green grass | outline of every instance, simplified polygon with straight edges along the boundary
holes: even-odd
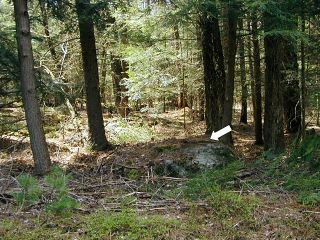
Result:
[[[98,212],[87,215],[83,215],[75,213],[66,217],[59,215],[54,215],[50,213],[46,213],[36,218],[31,216],[26,216],[26,219],[12,219],[0,220],[0,239],[7,240],[11,240],[22,239],[26,240],[37,239],[44,239],[48,240],[55,239],[125,239],[129,240],[142,239],[174,239],[176,234],[191,235],[195,235],[181,221],[169,216],[155,214],[151,215],[147,214],[139,213],[132,209],[125,209],[120,212],[108,212],[100,210]],[[195,224],[192,228],[199,228]]]
[[[137,239],[164,239],[165,237],[170,235],[170,232],[180,226],[180,222],[174,219],[159,215],[140,215],[136,212],[132,210],[125,210],[119,213],[111,213],[99,212],[95,214],[89,216],[86,221],[85,231],[87,236],[91,239],[103,239],[112,236],[112,239],[128,239],[132,240]]]
[[[266,184],[275,188],[279,188],[279,183],[286,190],[297,193],[299,202],[307,206],[317,206],[320,202],[320,136],[308,136],[304,141],[297,146],[292,146],[289,152],[276,156],[269,156],[268,151],[258,160],[254,166],[257,169],[264,169],[262,176],[263,179],[266,179]]]
[[[258,205],[258,200],[252,196],[242,196],[237,192],[234,191],[233,185],[237,172],[244,167],[243,163],[240,161],[235,161],[225,166],[202,173],[197,175],[188,182],[185,191],[185,196],[192,200],[203,199],[207,200],[214,210],[217,217],[220,218],[231,218],[235,216],[241,217],[242,219],[251,220],[253,209]]]
[[[186,196],[192,199],[196,199],[200,197],[205,197],[210,195],[211,190],[222,186],[226,188],[232,189],[229,183],[234,180],[238,171],[245,167],[241,161],[235,161],[225,166],[221,167],[198,174],[194,175],[188,182],[185,190]]]

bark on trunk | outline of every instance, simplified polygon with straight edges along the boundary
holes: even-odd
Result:
[[[27,125],[30,137],[31,147],[35,164],[35,173],[42,175],[49,171],[51,163],[43,128],[39,103],[36,94],[35,75],[34,71],[32,47],[31,40],[30,25],[27,4],[27,0],[14,0],[14,7],[16,27],[16,33],[20,66],[20,77],[23,101]]]
[[[254,91],[253,97],[254,105],[253,103],[254,109],[253,108],[254,115],[255,137],[255,144],[259,145],[263,144],[263,135],[262,114],[262,103],[261,84],[261,80],[260,47],[258,33],[257,20],[255,16],[254,15],[252,23],[253,45],[254,70],[254,76],[253,93]]]
[[[52,41],[52,39],[50,34],[48,16],[47,9],[44,0],[39,0],[40,9],[42,17],[42,24],[44,28],[44,31],[46,39],[47,44],[51,55],[53,59],[57,64],[58,62],[58,60],[54,45]]]
[[[101,58],[101,87],[100,92],[101,96],[101,100],[104,105],[106,105],[107,101],[106,97],[107,83],[107,55],[105,47],[104,46],[102,51]]]
[[[175,24],[173,30],[174,31],[175,47],[177,54],[180,54],[182,51],[181,46],[179,29],[178,24]],[[184,88],[183,84],[179,84],[181,89],[179,94],[177,98],[177,104],[178,108],[182,108],[186,107],[186,98],[185,94],[183,90]],[[179,61],[177,64],[177,65],[178,70],[181,75],[184,75],[182,74],[184,70],[182,65]],[[184,81],[184,80],[185,79],[181,80]]]
[[[224,111],[223,114],[223,127],[232,124],[232,120],[234,89],[235,67],[235,61],[237,45],[237,15],[234,4],[229,4],[227,12],[227,19],[228,17],[227,24],[227,49],[225,52],[226,63],[227,69],[226,73],[227,73],[225,89]],[[232,144],[232,136],[231,132],[222,137],[223,142],[228,144]]]
[[[111,67],[113,74],[112,73],[114,90],[115,100],[115,104],[117,108],[119,114],[123,117],[127,117],[129,113],[128,100],[128,96],[126,95],[127,89],[123,84],[124,79],[129,77],[127,72],[128,70],[128,63],[125,61],[116,56],[112,56],[111,63]]]
[[[218,80],[216,77],[216,71],[214,65],[214,59],[213,52],[214,54],[213,37],[214,20],[212,16],[207,16],[204,12],[199,20],[199,24],[201,31],[202,37],[201,41],[204,72],[205,99],[206,103],[205,108],[205,115],[207,128],[206,132],[210,133],[219,129],[220,125],[220,116],[218,96],[218,91],[219,87],[218,84]]]
[[[298,67],[298,60],[296,52],[293,43],[288,40],[284,40],[284,55],[282,67],[284,68],[283,71],[284,80],[283,78],[284,92],[284,111],[285,123],[287,132],[291,133],[295,133],[299,130],[301,123],[301,110],[299,90]]]
[[[102,112],[99,85],[99,74],[98,69],[96,49],[94,31],[94,27],[92,17],[88,12],[88,9],[90,9],[90,0],[76,0],[76,5],[79,24],[81,46],[83,65],[85,83],[86,95],[86,105],[88,118],[89,132],[89,139],[94,150],[102,150],[106,149],[110,147],[110,145],[107,141],[105,134]]]
[[[305,97],[306,92],[305,73],[305,45],[303,41],[301,41],[301,69],[300,88],[300,92],[301,112],[301,127],[300,125],[301,131],[301,139],[303,140],[305,136],[305,130],[306,126],[305,121]],[[305,30],[305,16],[304,9],[302,6],[301,19],[301,30],[304,34]],[[304,6],[304,1],[302,1],[302,5]]]
[[[265,149],[270,150],[276,153],[281,153],[284,149],[284,134],[283,130],[284,126],[284,119],[282,85],[281,66],[283,50],[283,43],[282,38],[276,35],[270,35],[265,36],[264,40],[265,50],[265,62],[266,66],[265,75],[265,104],[264,137]],[[264,19],[265,29],[267,33],[273,29],[274,23],[276,19],[268,13],[265,13]]]
[[[198,91],[199,105],[199,119],[200,121],[204,121],[205,119],[205,104],[204,91],[202,87],[201,88],[200,87]]]
[[[213,30],[212,28],[213,42],[214,59],[215,71],[215,79],[216,77],[215,87],[214,91],[217,91],[216,95],[218,96],[218,102],[217,102],[219,109],[219,115],[215,117],[219,118],[218,125],[219,130],[222,126],[223,117],[224,109],[225,94],[226,82],[225,66],[224,61],[223,49],[221,41],[221,37],[218,18],[213,18],[212,24]]]
[[[251,93],[252,111],[252,116],[254,120],[254,112],[256,108],[255,104],[254,79],[254,70],[252,52],[252,35],[249,35],[247,40],[247,44],[248,62],[250,78],[250,87]],[[251,22],[250,18],[247,22],[247,26],[250,32],[252,33]]]
[[[241,36],[239,38],[239,45],[240,65],[240,69],[241,89],[241,107],[240,122],[246,124],[247,124],[247,105],[248,91],[246,75],[245,55],[244,42],[244,38],[245,37]],[[239,29],[243,29],[243,20],[241,19],[239,19]]]

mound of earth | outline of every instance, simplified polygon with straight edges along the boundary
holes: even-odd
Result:
[[[158,146],[154,147],[154,152],[158,154],[157,158],[160,158],[160,161],[156,162],[155,166],[155,170],[156,174],[169,176],[176,177],[184,177],[197,172],[202,171],[209,170],[226,164],[237,159],[237,158],[231,148],[227,146],[220,143],[204,141],[198,141],[196,142],[188,142],[180,144],[174,145],[168,145]]]

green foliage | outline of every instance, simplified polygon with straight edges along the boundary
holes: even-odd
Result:
[[[45,177],[45,181],[48,185],[50,188],[51,195],[52,201],[47,207],[47,209],[53,212],[60,213],[67,211],[69,211],[78,207],[79,205],[77,201],[68,195],[68,191],[67,184],[70,179],[70,175],[66,175],[62,169],[56,166],[55,165],[49,175]]]
[[[99,212],[95,214],[88,217],[85,225],[87,234],[89,238],[94,239],[98,239],[107,238],[112,235],[114,239],[164,239],[167,237],[171,230],[175,229],[179,222],[175,220],[161,216],[142,216],[138,215],[135,211],[131,210],[125,210],[118,213],[111,213]]]
[[[218,216],[222,218],[225,217],[240,216],[244,219],[250,220],[252,216],[254,210],[258,203],[258,199],[254,197],[250,196],[242,196],[238,193],[222,189],[219,185],[212,185],[209,189],[210,197],[209,199],[212,206],[215,210]]]
[[[14,198],[18,205],[23,206],[27,204],[32,204],[40,200],[40,198],[44,195],[48,198],[52,199],[50,203],[46,205],[46,209],[55,213],[60,213],[64,212],[69,211],[78,207],[79,205],[77,201],[69,196],[67,184],[71,176],[65,174],[61,168],[54,166],[52,170],[49,175],[45,177],[45,181],[49,188],[50,189],[41,188],[37,179],[29,174],[21,174],[17,179],[22,191],[14,193]]]
[[[320,178],[320,137],[316,135],[314,136],[307,136],[304,141],[296,147],[294,145],[288,156],[284,155],[274,155],[268,152],[264,153],[263,158],[256,163],[256,167],[261,167],[262,164],[265,168],[264,174],[268,180],[268,184],[273,181],[276,186],[278,182],[281,182],[283,187],[288,190],[297,192],[299,195],[299,200],[302,204],[314,206],[320,202],[319,194]]]
[[[239,194],[232,191],[233,179],[235,181],[236,173],[243,168],[243,163],[239,161],[235,161],[223,167],[205,172],[205,173],[198,175],[188,181],[185,191],[186,196],[192,199],[207,199],[215,210],[216,214],[220,217],[230,217],[240,215],[248,220],[251,216],[253,210],[258,202],[255,198],[247,196],[240,196]]]
[[[129,78],[125,83],[129,90],[128,93],[131,100],[146,100],[149,98],[168,96],[178,93],[175,84],[177,79],[174,75],[176,57],[173,49],[168,48],[160,45],[156,48],[152,47],[146,48],[128,48],[126,52],[126,60],[130,63]]]
[[[154,132],[150,127],[140,124],[136,123],[132,124],[125,120],[119,120],[116,122],[110,122],[107,126],[107,130],[110,134],[109,135],[111,139],[111,141],[117,144],[129,143],[133,143],[146,142],[151,141],[152,137],[154,137]]]
[[[141,176],[142,175],[140,171],[136,169],[130,169],[129,173],[128,171],[127,177],[132,180],[138,180]]]
[[[320,192],[316,192],[318,193],[304,193],[300,194],[299,199],[300,202],[305,205],[310,206],[315,206],[315,207],[319,205],[320,201]],[[318,185],[319,187],[319,182]]]
[[[320,137],[319,135],[316,135],[312,136],[307,136],[303,142],[295,149],[293,151],[290,156],[288,160],[291,163],[297,166],[306,168],[306,169],[314,172],[316,171],[320,171]]]
[[[45,177],[45,182],[50,186],[53,191],[57,192],[57,195],[63,195],[67,192],[67,188],[66,185],[70,177],[71,176],[65,175],[65,174],[63,170],[60,167],[54,166],[48,176]]]
[[[229,183],[235,179],[237,171],[243,168],[243,163],[240,161],[234,161],[227,165],[222,167],[204,172],[205,173],[195,175],[187,184],[186,193],[188,196],[194,199],[196,198],[208,196],[210,194],[211,188],[215,189],[218,186],[223,186],[227,188],[231,188]]]
[[[0,135],[7,135],[5,134],[18,135],[18,137],[21,133],[23,136],[23,133],[26,129],[26,124],[24,120],[23,116],[18,115],[10,113],[5,112],[4,108],[0,110],[2,111],[0,114]]]
[[[147,240],[154,239],[176,239],[177,237],[185,239],[209,239],[202,236],[203,232],[198,222],[181,221],[169,216],[157,214],[149,215],[137,212],[133,210],[128,209],[117,213],[100,210],[98,212],[84,215],[76,213],[70,216],[53,215],[49,213],[44,213],[39,216],[28,215],[28,222],[25,218],[19,219],[14,219],[10,218],[0,219],[0,239],[7,240],[12,240],[57,239],[127,239],[125,240],[143,239]]]
[[[161,153],[171,152],[177,150],[177,147],[173,145],[159,145],[161,146],[157,146],[153,149],[157,152],[156,153],[160,154]]]
[[[67,213],[74,209],[75,209],[79,207],[79,203],[76,200],[69,196],[65,195],[64,195],[55,199],[52,203],[47,206],[47,210],[51,211],[52,212],[60,214],[63,213]]]
[[[19,192],[15,192],[13,195],[15,200],[19,206],[24,206],[27,204],[32,204],[36,202],[40,199],[42,194],[42,190],[41,190],[37,179],[29,174],[27,174],[23,173],[17,177],[18,182],[20,187],[21,187],[21,191]]]

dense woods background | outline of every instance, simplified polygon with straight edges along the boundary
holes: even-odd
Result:
[[[209,139],[211,133],[231,124],[235,131],[222,137],[221,142],[237,150],[247,146],[245,139],[251,134],[255,140],[249,150],[253,163],[261,153],[267,160],[267,167],[273,166],[274,160],[278,164],[284,156],[298,161],[295,166],[289,165],[287,171],[296,171],[312,177],[312,199],[317,205],[320,201],[319,182],[320,157],[319,153],[320,95],[320,0],[219,0],[135,0],[131,1],[61,0],[19,0],[9,1],[1,0],[0,5],[0,116],[1,150],[7,151],[11,147],[4,143],[10,139],[18,141],[29,136],[34,162],[34,174],[45,175],[51,170],[53,155],[49,153],[53,141],[76,151],[86,149],[108,152],[134,143],[158,141],[157,134],[163,139],[178,136],[187,139],[191,136],[208,134],[204,137]],[[172,129],[154,134],[155,127],[173,120],[180,120],[180,132],[176,134],[174,124]],[[9,158],[10,154],[3,154],[4,158]]]

